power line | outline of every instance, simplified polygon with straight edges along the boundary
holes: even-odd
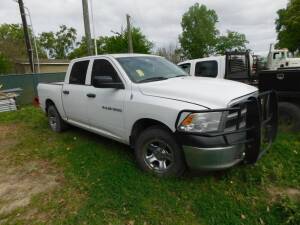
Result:
[[[37,43],[34,30],[32,20],[30,11],[28,7],[24,6],[24,8],[27,10],[29,19],[30,21],[32,33],[34,45],[36,54],[37,62],[37,72],[40,73],[40,63],[38,50],[37,45]]]

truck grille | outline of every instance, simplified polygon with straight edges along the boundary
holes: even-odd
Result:
[[[234,131],[241,128],[245,128],[246,126],[246,122],[247,108],[246,104],[244,104],[240,103],[242,104],[237,104],[230,106],[233,108],[241,108],[240,112],[235,110],[233,111],[229,111],[226,116],[225,120],[225,124],[224,131],[227,132]]]

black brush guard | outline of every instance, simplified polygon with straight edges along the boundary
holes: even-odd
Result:
[[[235,125],[236,129],[233,131],[225,131],[222,129],[222,131],[201,133],[197,132],[189,132],[189,134],[210,138],[217,137],[223,137],[225,144],[229,146],[241,144],[245,144],[246,148],[245,163],[254,163],[269,149],[277,134],[278,124],[278,114],[277,97],[275,91],[266,91],[258,95],[258,97],[249,97],[246,101],[238,102],[236,107],[212,110],[182,110],[178,116],[175,125],[178,133],[187,133],[178,130],[178,124],[182,113],[198,113],[221,112],[228,112],[232,113],[237,112],[238,114]],[[246,126],[240,129],[240,124],[241,110],[246,107],[247,111],[246,116]],[[237,141],[229,141],[228,135],[245,133],[245,139]]]

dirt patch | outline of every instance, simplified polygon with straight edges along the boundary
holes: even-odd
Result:
[[[7,163],[14,160],[14,156],[9,153],[21,143],[22,132],[26,132],[26,128],[19,124],[11,124],[7,125],[1,124],[0,127],[0,217],[4,218],[17,209],[25,207],[29,205],[33,196],[44,192],[48,192],[52,190],[60,183],[61,177],[55,168],[50,165],[47,161],[33,161],[14,163]]]
[[[40,193],[49,191],[58,185],[58,176],[54,174],[47,173],[43,162],[30,162],[18,168],[7,168],[5,172],[1,168],[0,177],[0,216],[3,215],[8,214],[21,207],[27,206],[30,202],[32,197]]]
[[[0,128],[0,151],[7,150],[15,146],[18,142],[16,137],[19,126],[15,125],[1,125]]]
[[[270,187],[272,188],[268,188],[267,190],[271,198],[271,202],[274,202],[284,197],[287,197],[294,200],[300,200],[300,191],[299,189],[291,188],[284,188]]]

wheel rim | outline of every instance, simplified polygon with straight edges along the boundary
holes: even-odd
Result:
[[[56,116],[54,115],[52,114],[54,113],[49,113],[49,121],[50,127],[54,130],[56,130],[57,124]]]
[[[158,172],[164,172],[168,170],[173,164],[174,162],[174,153],[171,147],[164,141],[155,139],[156,140],[152,140],[147,143],[146,144],[144,148],[144,160],[146,164],[150,169],[155,171]]]

